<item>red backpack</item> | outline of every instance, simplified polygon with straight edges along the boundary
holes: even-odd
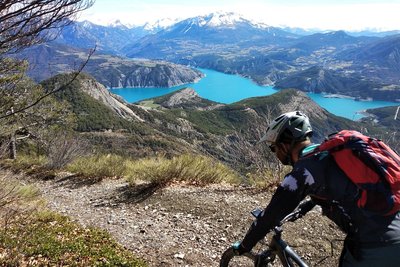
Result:
[[[390,215],[395,213],[400,210],[400,158],[398,154],[380,140],[366,136],[356,131],[344,130],[337,133],[333,134],[319,146],[318,151],[329,151],[340,168],[360,189],[361,195],[357,203],[359,207],[379,214]]]

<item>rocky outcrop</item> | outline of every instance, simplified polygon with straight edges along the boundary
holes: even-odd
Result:
[[[185,66],[163,62],[158,63],[152,62],[144,62],[134,63],[131,61],[123,61],[118,64],[108,65],[93,71],[88,71],[101,83],[110,88],[141,87],[171,87],[184,84],[197,82],[205,75],[197,70]]]
[[[156,103],[166,108],[177,108],[190,109],[207,110],[214,109],[223,105],[200,97],[194,89],[190,88],[185,88],[175,92],[174,92],[165,96],[153,99]]]
[[[95,99],[101,101],[105,105],[109,107],[113,110],[120,116],[124,118],[129,120],[134,119],[142,122],[145,121],[136,114],[127,106],[125,101],[111,93],[101,84],[92,78],[86,76],[80,80],[81,85],[81,89]]]
[[[184,84],[196,82],[204,76],[202,72],[186,66],[163,61],[151,60],[127,59],[110,55],[96,53],[91,55],[89,60],[84,67],[84,71],[92,76],[100,83],[109,88],[136,87],[171,87]],[[18,57],[28,61],[30,65],[28,75],[37,82],[48,79],[52,76],[63,73],[68,73],[72,70],[76,70],[85,60],[88,55],[87,51],[77,48],[72,48],[64,45],[53,43],[44,44],[32,47],[18,54]]]

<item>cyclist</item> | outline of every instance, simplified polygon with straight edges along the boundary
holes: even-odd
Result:
[[[293,111],[281,115],[271,122],[260,142],[266,142],[282,164],[293,166],[292,171],[286,175],[267,206],[257,219],[251,225],[243,240],[234,244],[233,247],[235,254],[240,255],[251,250],[279,221],[296,208],[299,203],[307,196],[311,197],[315,204],[321,206],[323,213],[333,221],[347,234],[339,265],[344,267],[353,266],[400,266],[400,213],[390,216],[371,215],[361,209],[357,205],[357,187],[338,167],[328,152],[316,154],[311,153],[317,145],[311,143],[312,129],[308,117],[300,111]]]

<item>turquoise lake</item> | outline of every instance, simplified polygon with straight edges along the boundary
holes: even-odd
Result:
[[[146,99],[167,94],[186,87],[191,87],[203,98],[222,103],[228,104],[236,102],[246,98],[270,95],[278,91],[271,86],[260,86],[256,84],[249,79],[241,77],[237,75],[231,75],[207,69],[200,69],[206,76],[197,83],[191,83],[179,86],[168,88],[132,88],[110,89],[110,91],[122,97],[130,103],[137,102]],[[361,118],[362,116],[359,112],[367,109],[388,106],[396,106],[400,104],[395,102],[379,101],[356,101],[352,99],[338,98],[327,98],[321,94],[307,93],[311,98],[322,107],[334,114],[354,120]]]

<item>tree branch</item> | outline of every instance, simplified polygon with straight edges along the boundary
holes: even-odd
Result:
[[[15,1],[1,1],[0,6],[0,53],[6,53],[18,51],[26,47],[42,42],[46,39],[49,30],[55,28],[60,28],[71,22],[71,18],[79,12],[88,8],[93,4],[94,0],[17,0]]]
[[[87,64],[91,57],[95,51],[96,47],[95,48],[90,50],[87,58],[85,61],[75,73],[74,71],[73,77],[66,83],[62,85],[58,88],[46,93],[35,100],[35,101],[28,105],[20,109],[11,112],[4,115],[0,116],[0,120],[3,119],[7,118],[16,114],[24,111],[31,108],[47,97],[55,93],[63,90],[73,83],[82,71],[83,69]]]

